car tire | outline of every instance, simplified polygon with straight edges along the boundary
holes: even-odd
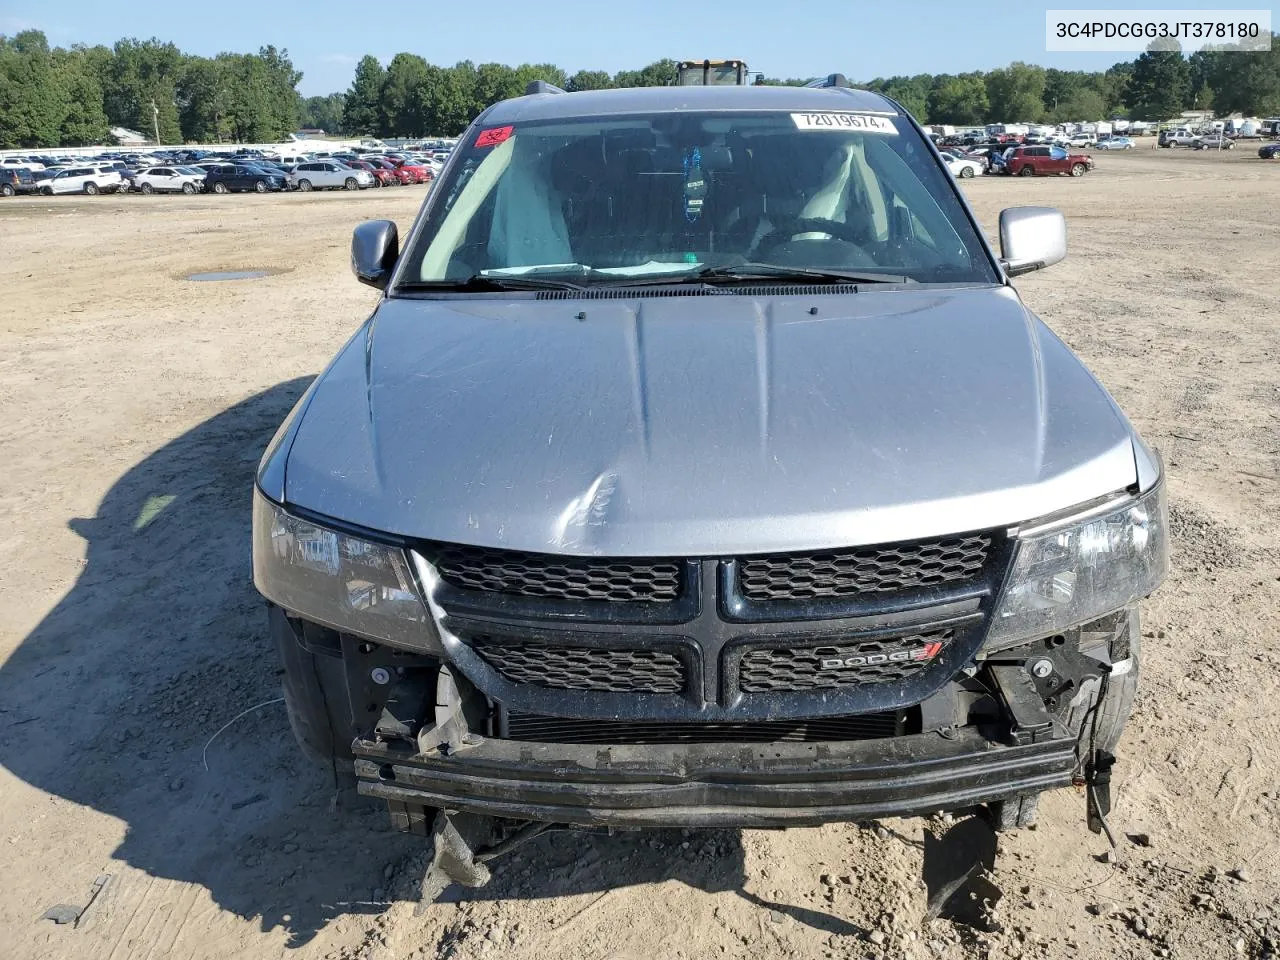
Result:
[[[972,178],[974,175],[974,169],[970,166],[965,165],[961,170],[959,174],[961,178]]]
[[[1035,176],[1035,168],[1029,164],[1024,166],[1019,170],[1018,175],[1024,177]]]
[[[353,758],[351,746],[355,734],[347,693],[344,662],[342,657],[313,652],[302,644],[302,624],[290,620],[277,606],[269,610],[269,628],[283,668],[282,686],[287,716],[295,739],[304,754],[315,763],[337,770],[349,766]]]
[[[313,184],[307,179],[302,179],[298,181],[297,187],[301,192],[309,192],[313,190]]]
[[[142,194],[147,195],[154,193],[154,188],[150,183],[144,182],[139,189]]]
[[[1113,646],[1127,641],[1130,666],[1123,674],[1108,677],[1099,702],[1096,696],[1089,698],[1077,706],[1070,707],[1061,719],[1073,729],[1078,729],[1084,724],[1089,724],[1092,730],[1082,730],[1082,736],[1092,735],[1092,749],[1114,753],[1131,714],[1140,678],[1141,652],[1141,624],[1139,612],[1135,609],[1117,626]]]
[[[15,195],[15,189],[9,182],[4,184],[0,184],[0,195],[7,197],[11,197]]]
[[[355,177],[347,177],[344,182],[344,188],[349,191],[359,190],[359,184]]]
[[[99,189],[95,183],[90,182],[85,184],[83,190],[85,194],[91,196],[99,194]]]
[[[1030,795],[1014,797],[988,804],[985,810],[995,832],[1006,832],[1029,827],[1035,824],[1038,812],[1039,793]]]
[[[267,185],[262,179],[254,182],[254,191],[260,194],[267,192]]]
[[[45,186],[40,189],[40,193],[45,196],[50,196],[50,197],[54,195],[54,189],[50,186]]]
[[[376,178],[375,177],[371,185],[372,188],[378,188],[382,186],[381,181]]]
[[[196,188],[194,184],[188,182],[183,184],[181,190],[183,194],[192,195],[196,193]]]
[[[1081,163],[1077,163],[1071,166],[1070,173],[1072,177],[1081,177],[1087,172],[1087,168],[1085,164]]]
[[[213,186],[213,192],[219,194],[227,194],[229,190],[226,184],[222,182],[216,182]]]

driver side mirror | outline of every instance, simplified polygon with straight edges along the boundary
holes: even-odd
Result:
[[[1067,241],[1065,219],[1060,211],[1054,208],[1026,206],[1009,208],[1002,211],[999,218],[999,231],[1002,263],[1008,276],[1013,277],[1050,266],[1065,258]]]
[[[399,256],[398,231],[395,223],[388,220],[374,220],[362,223],[354,229],[351,244],[351,264],[353,272],[359,281],[384,291]]]

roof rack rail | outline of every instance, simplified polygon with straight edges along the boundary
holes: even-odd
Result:
[[[534,80],[528,84],[525,91],[525,95],[554,94],[559,94],[567,92],[561,88],[543,80]]]
[[[807,83],[805,87],[814,88],[830,88],[835,87],[852,88],[852,84],[843,74],[837,73],[833,73],[824,78],[818,79]]]

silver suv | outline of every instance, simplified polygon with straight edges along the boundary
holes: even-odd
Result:
[[[1106,816],[1109,767],[1139,679],[1138,603],[1166,576],[1168,536],[1161,463],[1083,364],[1021,301],[1009,279],[1065,256],[1064,218],[1046,207],[1004,210],[994,253],[929,138],[894,101],[836,84],[817,88],[689,87],[562,93],[550,88],[488,108],[464,135],[402,246],[392,222],[364,223],[352,240],[356,276],[385,292],[373,313],[299,402],[263,456],[254,496],[254,572],[285,669],[285,694],[296,735],[308,753],[355,773],[361,793],[386,799],[400,828],[436,836],[436,866],[450,878],[482,882],[484,858],[548,824],[776,826],[979,809],[1002,828],[1028,824],[1041,791],[1086,781],[1093,827]]]

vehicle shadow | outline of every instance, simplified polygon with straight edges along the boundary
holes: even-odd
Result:
[[[250,581],[250,490],[256,462],[277,427],[310,380],[293,379],[236,404],[173,440],[128,471],[107,493],[94,517],[69,520],[86,542],[86,563],[75,585],[0,668],[0,765],[42,791],[119,819],[126,832],[112,859],[96,868],[113,876],[122,916],[142,897],[137,924],[156,910],[177,909],[186,884],[201,884],[219,907],[258,922],[263,930],[284,928],[292,946],[308,942],[330,919],[348,912],[376,912],[384,865],[403,856],[409,846],[375,806],[334,813],[331,777],[299,757],[280,703],[277,657],[266,639],[264,611]],[[203,752],[210,737],[241,710],[266,702],[226,729]],[[82,902],[88,891],[67,890],[67,902]]]
[[[191,910],[193,885],[206,891],[217,908],[256,923],[262,931],[284,930],[289,947],[304,946],[331,921],[350,913],[380,913],[394,897],[416,898],[403,884],[426,862],[423,840],[393,831],[383,805],[338,792],[331,772],[312,766],[296,748],[280,701],[279,665],[266,637],[264,605],[252,587],[250,559],[250,491],[256,463],[273,433],[310,381],[299,377],[244,400],[171,441],[129,470],[107,493],[94,516],[67,521],[86,542],[86,563],[74,586],[0,667],[0,766],[42,791],[116,818],[126,830],[110,860],[89,868],[113,877],[106,918],[113,936],[153,948],[167,917]],[[491,886],[476,891],[453,889],[446,897],[531,900],[675,879],[712,892],[735,890],[757,906],[832,933],[856,935],[859,928],[814,909],[770,902],[748,893],[739,831],[633,831],[604,837],[560,832],[539,838],[503,861]],[[236,934],[215,910],[177,926],[186,953],[217,956],[216,937]],[[67,890],[61,899],[82,904],[89,891]]]

